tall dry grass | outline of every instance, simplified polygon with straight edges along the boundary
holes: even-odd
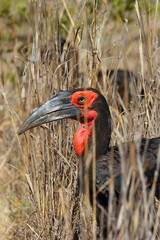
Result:
[[[42,1],[31,1],[29,6],[31,13],[28,26],[28,38],[27,51],[23,54],[18,53],[15,42],[13,54],[15,61],[8,66],[15,68],[16,74],[16,84],[14,88],[9,81],[3,82],[4,64],[1,69],[1,81],[0,130],[1,152],[0,177],[1,185],[0,190],[1,194],[0,207],[1,214],[0,218],[1,222],[0,232],[3,239],[74,239],[76,234],[79,233],[79,239],[97,239],[96,234],[100,230],[95,225],[94,213],[89,203],[84,203],[84,196],[77,194],[77,167],[78,161],[72,145],[75,131],[79,125],[75,122],[70,120],[63,120],[38,127],[27,132],[22,136],[17,136],[17,131],[24,119],[60,89],[71,89],[78,87],[96,86],[98,69],[102,69],[103,77],[103,86],[98,83],[101,93],[108,99],[113,120],[112,144],[119,143],[120,152],[125,152],[124,146],[120,143],[145,137],[155,137],[160,135],[159,96],[159,47],[158,43],[159,17],[157,13],[158,1],[149,5],[149,9],[144,3],[136,1],[134,11],[132,15],[133,21],[130,25],[126,21],[118,23],[109,17],[112,5],[107,2],[102,2],[97,5],[97,1],[93,1],[93,14],[89,13],[90,8],[86,1]],[[122,183],[123,191],[118,210],[115,205],[112,182],[110,186],[109,210],[103,214],[107,215],[108,235],[107,239],[159,239],[159,225],[160,211],[159,202],[154,197],[154,184],[148,198],[145,188],[146,185],[139,155],[135,156],[138,145],[131,144],[128,160],[133,163],[139,174],[135,174],[129,198],[127,196],[128,183],[130,176],[125,173],[126,158],[122,160],[124,174]],[[137,86],[137,94],[133,99],[133,104],[130,111],[126,109],[123,103],[117,94],[116,89],[105,76],[106,69],[119,69],[117,68],[128,69],[134,72],[138,80],[138,86],[144,90],[144,97],[140,97],[141,93]],[[139,196],[136,200],[135,191],[138,180],[140,184]],[[123,114],[119,112],[118,100],[125,110]],[[62,37],[66,38],[62,47]],[[19,68],[22,64],[21,75]]]

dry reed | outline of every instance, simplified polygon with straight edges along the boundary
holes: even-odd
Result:
[[[44,125],[26,132],[23,136],[17,136],[17,130],[26,117],[36,108],[49,99],[56,92],[61,89],[70,89],[81,87],[96,86],[97,79],[96,75],[97,69],[102,69],[103,79],[103,86],[98,82],[98,86],[102,93],[110,103],[110,109],[113,120],[112,144],[118,143],[122,157],[122,194],[118,211],[115,207],[113,181],[108,183],[110,190],[109,207],[108,212],[104,211],[101,220],[107,215],[107,225],[109,230],[107,239],[158,239],[160,234],[159,224],[160,214],[160,207],[159,202],[154,196],[155,183],[148,196],[146,190],[146,183],[139,154],[136,150],[139,149],[139,143],[129,145],[130,151],[128,162],[131,167],[131,173],[125,172],[128,165],[123,154],[126,150],[122,142],[140,139],[144,137],[155,137],[160,135],[160,127],[159,104],[160,97],[159,76],[159,51],[157,38],[159,18],[157,14],[158,2],[157,0],[155,13],[146,7],[144,0],[143,6],[136,0],[132,24],[114,22],[110,17],[109,13],[112,6],[107,1],[99,2],[95,0],[89,2],[93,7],[93,15],[90,14],[88,1],[73,1],[65,0],[61,1],[31,0],[30,5],[30,12],[29,27],[33,31],[28,31],[28,40],[27,51],[25,55],[21,55],[15,50],[14,67],[16,74],[16,85],[14,89],[9,82],[4,83],[2,77],[3,67],[1,74],[0,99],[1,97],[0,122],[1,160],[0,168],[2,185],[0,189],[2,196],[0,202],[2,210],[0,231],[3,235],[2,239],[74,239],[76,233],[79,232],[79,239],[97,239],[96,234],[99,230],[95,223],[95,201],[92,209],[88,201],[84,201],[84,196],[77,194],[77,167],[78,161],[73,148],[73,136],[78,125],[74,121],[64,120]],[[136,73],[138,83],[136,87],[137,95],[133,97],[130,112],[125,106],[116,89],[106,77],[105,71],[112,68],[116,70],[120,68],[128,69]],[[129,197],[127,197],[127,190],[132,175],[133,179]],[[17,62],[20,58],[22,65],[22,73],[20,76]],[[117,102],[121,104],[125,112],[121,114]],[[144,97],[142,98],[138,86],[144,90]],[[159,168],[160,155],[158,159],[157,172]],[[136,199],[137,190],[140,197]],[[61,37],[65,37],[65,42]]]

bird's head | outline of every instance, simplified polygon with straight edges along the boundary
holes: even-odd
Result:
[[[51,99],[41,106],[28,117],[21,126],[17,134],[21,134],[30,129],[38,126],[42,124],[61,119],[68,118],[74,119],[80,121],[81,125],[80,129],[76,133],[74,139],[74,147],[77,155],[82,156],[85,149],[85,145],[88,141],[92,132],[93,127],[95,123],[96,129],[96,143],[102,141],[99,138],[97,142],[97,137],[102,137],[104,144],[101,144],[102,147],[107,148],[109,143],[111,132],[111,119],[109,110],[108,105],[104,97],[96,90],[92,88],[85,89],[77,89],[73,91],[61,91],[56,93]]]

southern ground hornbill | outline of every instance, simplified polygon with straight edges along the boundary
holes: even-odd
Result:
[[[79,181],[81,190],[84,190],[83,180],[87,173],[89,177],[91,194],[93,189],[93,175],[91,169],[93,157],[96,161],[95,176],[96,189],[99,193],[97,196],[97,202],[107,209],[109,190],[109,184],[110,179],[114,179],[114,191],[116,196],[120,195],[122,183],[121,182],[123,169],[122,168],[121,159],[124,158],[129,161],[126,161],[126,171],[129,173],[133,166],[131,167],[134,160],[134,171],[139,171],[135,168],[138,163],[138,159],[133,159],[132,164],[129,158],[129,152],[128,150],[122,155],[117,146],[113,147],[109,147],[111,135],[111,117],[108,105],[103,95],[93,88],[88,88],[86,89],[77,89],[73,91],[62,91],[58,92],[48,101],[31,114],[25,121],[20,128],[18,134],[22,134],[27,130],[38,126],[42,124],[61,119],[68,118],[78,120],[81,124],[80,129],[75,133],[74,142],[75,153],[80,157],[79,176],[80,181]],[[139,149],[136,149],[139,153],[142,159],[143,170],[146,177],[147,186],[151,187],[154,179],[154,173],[158,164],[158,151],[160,144],[160,137],[156,138],[150,139],[142,139],[140,145]],[[159,192],[160,174],[158,174],[155,191],[158,198]],[[95,132],[95,144],[92,144],[94,140],[92,132]]]

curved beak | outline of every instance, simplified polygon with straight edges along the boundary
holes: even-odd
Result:
[[[30,129],[38,126],[44,123],[46,123],[57,120],[67,118],[78,118],[82,113],[80,109],[76,106],[70,103],[69,99],[67,99],[71,96],[72,92],[73,91],[61,91],[57,93],[51,98],[51,99],[41,106],[30,115],[24,122],[21,126],[18,132],[19,135]]]

